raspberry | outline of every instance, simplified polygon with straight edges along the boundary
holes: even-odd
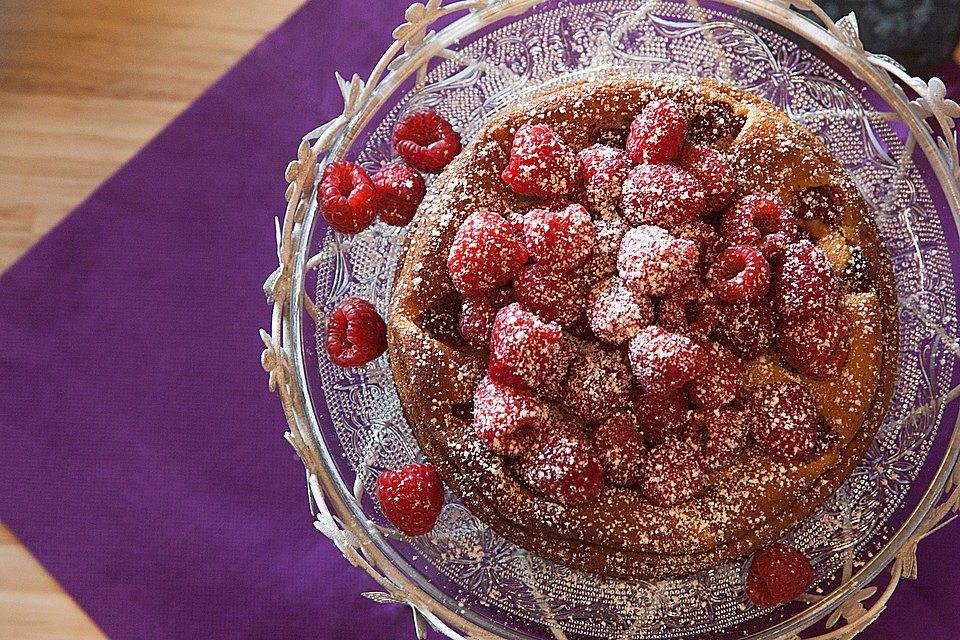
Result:
[[[633,402],[633,412],[641,432],[648,443],[655,446],[661,444],[668,438],[678,438],[685,432],[687,415],[689,408],[688,401],[682,390],[676,389],[664,394],[648,394],[638,390],[634,395]]]
[[[683,145],[680,155],[680,167],[702,182],[705,192],[705,209],[709,211],[718,211],[726,205],[736,188],[736,182],[731,168],[725,157],[719,152],[708,146],[707,145]]]
[[[699,342],[707,354],[707,365],[703,372],[685,385],[687,395],[691,402],[703,409],[717,409],[729,403],[735,398],[741,387],[744,375],[744,369],[740,359],[720,344],[712,342]]]
[[[711,291],[699,280],[692,278],[677,290],[666,295],[661,299],[657,315],[657,323],[666,330],[693,338],[704,340],[711,334],[717,325],[719,314],[719,306]]]
[[[357,298],[346,298],[338,304],[328,319],[325,338],[325,347],[333,364],[342,367],[352,367],[364,365],[382,355],[386,349],[386,325],[371,303]]]
[[[647,393],[661,394],[680,387],[700,374],[707,365],[707,355],[704,349],[685,336],[668,332],[656,325],[641,330],[629,343],[629,358],[634,375]]]
[[[597,337],[606,342],[617,345],[623,344],[634,336],[641,328],[652,324],[654,313],[653,303],[649,297],[638,293],[627,287],[623,279],[614,275],[594,285],[590,290],[586,307],[586,317],[590,328]]]
[[[587,284],[591,285],[617,273],[617,256],[622,239],[627,230],[627,226],[622,222],[614,220],[595,220],[594,224],[597,234],[595,244],[580,270],[586,280]]]
[[[439,173],[461,150],[460,136],[446,120],[432,109],[408,114],[402,117],[395,127],[393,135],[393,146],[397,153],[413,168],[428,173]]]
[[[775,543],[756,553],[748,572],[745,591],[751,602],[760,607],[772,607],[790,602],[808,590],[812,584],[813,570],[809,559],[795,548],[779,543]]]
[[[569,193],[575,189],[580,180],[580,167],[575,154],[557,133],[545,126],[524,124],[515,132],[509,162],[502,175],[502,179],[518,194],[537,196],[561,195]]]
[[[638,480],[640,464],[645,452],[643,440],[633,420],[625,414],[619,414],[609,419],[597,428],[592,435],[593,448],[603,469],[606,480],[615,486],[629,486]]]
[[[676,103],[668,98],[649,102],[632,122],[626,144],[626,151],[634,163],[660,163],[674,160],[679,153],[687,128],[687,121]]]
[[[537,314],[542,320],[555,321],[565,326],[570,325],[580,317],[585,307],[587,288],[582,278],[575,272],[560,273],[548,270],[538,263],[524,266],[514,281],[514,297],[527,310]]]
[[[731,208],[724,212],[720,226],[720,234],[728,242],[733,245],[753,246],[759,249],[767,259],[771,260],[780,255],[783,250],[795,241],[797,233],[797,226],[795,218],[779,197],[768,193],[758,193],[741,198]]]
[[[838,294],[838,283],[829,260],[821,250],[808,241],[802,241],[788,247],[784,253],[783,259],[774,273],[771,289],[771,294],[774,310],[781,319],[796,316],[824,312],[834,309]]]
[[[549,402],[559,404],[563,401],[564,386],[571,364],[580,352],[577,343],[568,337],[564,336],[559,352],[549,369],[540,383],[533,387],[538,396]]]
[[[518,457],[528,449],[540,430],[546,426],[550,410],[535,394],[527,390],[520,390],[494,382],[485,377],[478,385],[474,398],[474,427],[480,440],[494,453],[511,457]]]
[[[743,360],[753,360],[764,353],[773,337],[775,329],[773,315],[768,302],[764,300],[753,304],[737,305],[726,303],[720,303],[718,323],[713,335],[717,341]]]
[[[563,272],[572,270],[584,262],[596,240],[596,230],[587,211],[581,205],[573,204],[561,211],[550,211],[543,209],[533,209],[524,216],[523,229],[524,241],[528,251],[535,261],[551,271]]]
[[[699,257],[697,268],[699,273],[705,274],[709,267],[724,248],[723,243],[713,226],[699,219],[695,219],[672,228],[670,232],[676,238],[694,241],[698,245]]]
[[[589,348],[582,349],[571,365],[564,386],[563,403],[578,417],[587,421],[600,421],[616,413],[627,410],[630,404],[632,380],[630,369],[626,356],[620,351],[610,350],[591,344]]]
[[[479,211],[472,214],[462,223],[455,236],[447,260],[447,266],[456,289],[464,295],[468,295],[486,292],[508,282],[520,269],[527,260],[527,253],[519,244],[511,227],[500,215],[487,211]]]
[[[523,479],[531,486],[551,498],[565,504],[580,504],[595,499],[603,488],[603,471],[588,437],[574,428],[566,425],[558,425],[551,429],[547,429],[533,449],[523,460],[522,471]]]
[[[389,521],[402,532],[411,537],[425,534],[433,529],[444,503],[444,491],[441,479],[431,464],[407,464],[395,471],[385,470],[379,474],[376,484],[376,493],[382,511]]]
[[[795,206],[798,218],[805,220],[816,220],[832,229],[838,229],[842,223],[843,213],[841,195],[835,187],[831,185],[814,187],[801,192],[797,195]]]
[[[624,215],[633,225],[652,224],[667,228],[673,227],[695,218],[705,211],[705,192],[703,186],[697,178],[674,165],[660,164],[644,164],[634,167],[622,185],[621,204]]]
[[[613,208],[620,202],[622,185],[632,167],[631,159],[623,149],[597,144],[580,151],[577,156],[581,169],[586,205],[594,213]]]
[[[374,193],[374,209],[381,220],[390,225],[401,227],[407,225],[412,219],[426,192],[425,183],[421,175],[403,162],[395,162],[382,167],[372,178]]]
[[[833,379],[839,375],[846,360],[849,348],[849,322],[845,316],[834,311],[829,311],[786,320],[778,326],[777,346],[784,359],[802,374],[818,379]]]
[[[805,460],[815,450],[818,433],[818,414],[812,395],[805,387],[793,382],[767,383],[756,389],[745,404],[745,412],[753,430],[754,437],[762,449],[774,460],[782,462],[796,462]]]
[[[629,230],[621,242],[617,263],[622,278],[638,293],[657,296],[662,295],[678,288],[694,274],[699,254],[696,243],[692,241],[675,238],[662,228],[653,226],[640,226]]]
[[[745,117],[739,114],[735,114],[727,103],[721,102],[712,102],[698,107],[696,112],[689,118],[686,142],[693,144],[711,144],[737,136],[745,123]]]
[[[703,470],[708,473],[729,465],[734,460],[746,449],[749,430],[742,412],[729,407],[724,407],[718,409],[694,412],[687,425],[691,435],[688,442],[694,450]]]
[[[537,316],[522,309],[519,303],[513,303],[499,310],[495,318],[490,340],[491,356],[488,374],[491,380],[519,388],[535,387],[543,382],[550,373],[560,352],[563,336],[560,326],[554,323],[544,323]]]
[[[357,164],[345,161],[336,161],[326,164],[318,189],[320,211],[326,221],[335,231],[346,234],[356,234],[370,226],[375,218],[373,184],[366,172]]]
[[[486,295],[479,294],[470,296],[464,296],[458,318],[458,330],[463,339],[473,347],[477,349],[488,348],[491,330],[493,325],[497,310]]]
[[[639,482],[641,492],[655,504],[662,506],[671,506],[690,499],[704,488],[704,476],[698,460],[690,446],[683,442],[671,438],[649,451],[641,467]]]
[[[726,302],[737,304],[756,302],[765,297],[770,287],[770,266],[759,250],[749,246],[735,246],[726,249],[719,255],[707,272],[706,279],[710,289],[717,298]]]

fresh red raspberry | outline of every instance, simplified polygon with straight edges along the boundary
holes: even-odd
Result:
[[[775,543],[755,554],[748,572],[745,591],[751,602],[760,607],[773,607],[792,601],[809,589],[812,584],[813,570],[809,559],[795,548],[779,543]]]
[[[561,273],[548,270],[538,263],[523,267],[514,281],[513,289],[515,298],[525,309],[534,313],[544,320],[557,322],[564,326],[570,325],[580,317],[585,307],[587,290],[586,285],[581,276],[574,272]]]
[[[617,259],[617,265],[621,276],[633,290],[646,295],[659,296],[677,289],[694,275],[699,254],[696,242],[675,238],[662,228],[654,226],[639,226],[629,230],[622,239]]]
[[[764,300],[757,303],[740,305],[721,303],[717,327],[714,332],[714,339],[743,360],[753,360],[764,353],[773,338],[775,330],[774,318],[768,302]]]
[[[723,407],[718,409],[697,411],[692,414],[687,425],[690,436],[688,442],[694,450],[703,470],[708,473],[727,466],[746,449],[749,430],[743,413],[730,407]]]
[[[439,173],[461,150],[460,134],[454,131],[450,123],[437,114],[433,109],[423,111],[407,114],[401,118],[394,129],[393,138],[393,146],[397,153],[413,168],[426,173]]]
[[[715,329],[719,316],[719,306],[711,291],[698,279],[692,278],[680,288],[666,295],[661,299],[657,314],[657,323],[666,330],[704,341]]]
[[[463,339],[473,347],[477,349],[484,349],[489,347],[490,335],[496,314],[498,309],[493,305],[487,295],[478,294],[463,297],[458,318],[458,330]]]
[[[795,241],[798,229],[794,216],[786,207],[780,198],[770,193],[759,193],[746,196],[739,200],[723,214],[720,226],[720,235],[728,242],[733,245],[753,246],[759,249],[767,259],[772,260],[780,255],[784,249]]]
[[[557,404],[562,404],[564,393],[564,386],[571,364],[579,353],[578,344],[571,338],[564,336],[559,352],[541,382],[533,387],[533,391],[542,399]]]
[[[629,408],[632,388],[632,381],[630,369],[626,356],[620,351],[603,348],[591,343],[588,348],[582,348],[570,366],[564,386],[563,403],[578,417],[587,421],[600,421]]]
[[[518,389],[494,382],[485,377],[478,385],[474,398],[474,427],[480,440],[494,453],[510,457],[518,457],[528,449],[540,430],[546,427],[550,409],[531,391]]]
[[[831,185],[814,187],[801,192],[797,195],[795,206],[798,218],[804,220],[816,220],[832,229],[837,229],[842,225],[843,213],[841,195],[835,187]]]
[[[356,234],[370,226],[375,219],[373,183],[362,167],[354,163],[345,161],[337,161],[326,164],[318,189],[319,197],[319,208],[324,219],[335,231],[346,234]]]
[[[325,337],[325,347],[333,364],[342,367],[352,367],[364,365],[382,355],[386,349],[386,325],[371,303],[357,298],[346,298],[339,303],[328,318]]]
[[[717,211],[721,209],[728,203],[736,188],[736,182],[731,168],[724,155],[709,146],[698,144],[693,145],[683,145],[680,155],[680,167],[702,182],[706,194],[705,207],[707,211]]]
[[[472,214],[462,223],[455,236],[447,260],[447,266],[455,287],[461,293],[465,295],[484,293],[506,283],[518,273],[528,257],[526,251],[520,246],[510,225],[498,214],[487,211],[479,211]]]
[[[849,322],[845,316],[834,311],[827,311],[816,314],[786,319],[778,325],[777,345],[780,353],[786,361],[801,373],[817,379],[832,379],[839,376],[847,357],[849,348]]]
[[[596,230],[589,214],[581,205],[573,204],[561,211],[550,211],[543,209],[533,209],[524,216],[523,233],[527,249],[533,259],[547,269],[559,272],[569,271],[582,264],[587,257],[596,240]]]
[[[717,232],[713,226],[699,219],[694,219],[670,229],[670,234],[677,238],[694,241],[698,246],[699,255],[697,270],[698,274],[705,274],[716,258],[725,247]]]
[[[628,287],[622,278],[613,276],[596,284],[591,288],[587,299],[586,316],[590,328],[597,337],[610,344],[619,345],[628,341],[642,328],[652,324],[654,317],[654,309],[652,301],[649,297],[638,293]]]
[[[812,395],[805,387],[793,382],[767,383],[756,389],[747,401],[744,410],[751,425],[755,439],[762,449],[774,460],[782,462],[796,462],[805,460],[816,449],[818,434],[818,414]]]
[[[662,164],[643,164],[637,166],[632,170],[623,184],[621,198],[621,204],[624,215],[628,221],[635,225],[651,224],[666,228],[671,228],[695,218],[705,211],[705,192],[703,186],[696,177],[674,165]]]
[[[577,156],[581,169],[586,205],[594,213],[613,208],[620,202],[622,185],[633,166],[625,150],[604,145],[596,144],[580,151]]]
[[[679,388],[699,375],[707,365],[707,355],[704,349],[685,336],[671,333],[657,326],[652,326],[641,330],[629,343],[629,359],[635,377],[647,393],[660,394]]]
[[[407,465],[395,470],[384,470],[377,476],[376,493],[382,511],[389,521],[402,532],[409,536],[417,536],[425,534],[433,529],[444,504],[444,491],[441,479],[432,465],[424,463]]]
[[[372,178],[374,193],[374,210],[382,221],[390,225],[401,227],[407,225],[412,219],[426,192],[424,179],[419,173],[403,162],[395,162],[382,167]]]
[[[723,251],[717,258],[707,272],[706,279],[710,289],[716,297],[723,301],[736,304],[756,302],[765,297],[770,287],[771,272],[769,264],[758,249],[748,246],[733,246]]]
[[[638,480],[640,464],[645,453],[645,447],[641,436],[633,419],[626,414],[619,414],[610,418],[598,427],[591,436],[594,450],[604,471],[604,476],[611,485],[626,486],[634,484]]]
[[[692,403],[703,409],[717,409],[733,401],[740,389],[744,376],[744,369],[740,359],[719,343],[705,341],[698,344],[707,352],[707,366],[701,374],[689,382],[684,387],[688,397]]]
[[[580,166],[575,154],[558,134],[544,125],[534,125],[524,124],[515,132],[509,162],[502,175],[502,179],[518,194],[536,196],[562,195],[573,191],[580,182]]]
[[[523,310],[519,303],[512,303],[499,311],[496,315],[490,341],[491,355],[488,373],[491,380],[517,388],[530,388],[542,384],[555,365],[562,346],[563,336],[560,326],[554,323],[544,323],[534,314]]]
[[[727,103],[721,102],[713,102],[697,106],[695,113],[689,118],[686,141],[692,144],[700,143],[710,145],[737,136],[745,123],[745,116],[735,113]]]
[[[821,250],[808,241],[802,241],[788,247],[784,253],[783,258],[774,272],[771,288],[771,298],[774,310],[780,319],[802,315],[813,314],[833,310],[838,296],[838,282],[829,260]]]
[[[678,105],[672,99],[662,99],[648,103],[632,122],[626,144],[626,151],[634,163],[660,163],[677,159],[687,128],[687,122]]]
[[[686,501],[700,492],[704,486],[704,475],[696,456],[690,446],[684,442],[671,438],[649,451],[641,467],[639,482],[641,492],[655,504],[662,506],[670,506]]]
[[[522,472],[523,478],[529,485],[551,498],[565,504],[581,504],[595,499],[603,489],[603,471],[588,436],[569,425],[555,425],[544,432],[529,454],[523,458]]]
[[[617,257],[622,239],[626,233],[628,228],[626,224],[617,220],[595,220],[594,224],[597,234],[596,241],[589,255],[579,271],[584,277],[588,285],[592,285],[617,273]]]
[[[664,394],[650,394],[637,390],[633,398],[633,411],[640,430],[645,440],[651,445],[655,446],[661,444],[668,438],[680,438],[685,432],[689,404],[687,398],[681,389],[675,389]]]

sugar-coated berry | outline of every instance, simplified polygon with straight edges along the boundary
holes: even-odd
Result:
[[[361,366],[377,358],[385,352],[387,345],[385,323],[372,304],[364,300],[351,297],[341,301],[330,315],[327,322],[324,344],[332,362],[339,367],[350,367]]]
[[[458,329],[462,338],[473,347],[477,349],[484,349],[489,347],[490,335],[496,314],[498,309],[492,304],[489,297],[483,294],[476,294],[463,297],[458,317]]]
[[[703,409],[717,409],[731,402],[740,390],[744,376],[744,369],[740,359],[723,346],[714,342],[704,341],[698,343],[705,351],[707,355],[707,366],[699,375],[684,385],[688,398],[694,404]]]
[[[554,321],[564,326],[568,326],[578,319],[583,312],[586,302],[587,287],[582,277],[577,272],[558,272],[549,270],[538,264],[532,264],[523,267],[515,279],[513,287],[514,298],[527,310],[536,314],[545,321]]]
[[[771,298],[774,310],[779,319],[834,310],[839,292],[838,281],[828,258],[820,249],[808,241],[802,241],[791,245],[785,250],[782,259],[774,270],[771,287]]]
[[[511,303],[497,312],[491,334],[491,356],[488,372],[490,380],[518,388],[531,388],[542,384],[555,366],[564,340],[560,326],[554,323],[545,323],[534,314],[524,310],[519,303]]]
[[[685,433],[689,404],[686,396],[680,388],[661,394],[651,394],[638,390],[634,393],[633,402],[633,412],[641,433],[646,441],[653,446],[661,444],[668,438],[681,438]]]
[[[478,211],[467,217],[455,234],[447,260],[447,267],[455,288],[464,295],[484,293],[506,283],[517,274],[528,258],[526,250],[518,243],[515,233],[507,221],[498,214],[487,211]]]
[[[641,330],[629,343],[629,359],[634,376],[647,393],[660,394],[679,388],[699,375],[707,365],[707,354],[703,348],[687,337],[669,332],[656,325]]]
[[[577,342],[569,337],[564,335],[559,351],[545,374],[538,384],[534,385],[532,389],[540,398],[555,404],[561,404],[563,400],[565,382],[572,363],[579,354],[580,350]]]
[[[765,352],[773,338],[775,331],[774,317],[769,304],[766,300],[751,304],[733,304],[720,302],[718,322],[713,335],[714,339],[743,360],[753,360]]]
[[[717,211],[721,209],[728,203],[736,188],[736,182],[730,164],[720,152],[708,146],[700,144],[688,145],[684,144],[680,153],[680,167],[700,181],[704,188],[705,194],[705,210],[710,211]]]
[[[657,313],[657,323],[666,330],[704,341],[715,329],[719,316],[719,305],[712,292],[698,278],[691,278],[682,287],[662,297]]]
[[[553,211],[542,209],[533,209],[523,217],[523,232],[525,245],[531,257],[538,263],[549,270],[561,272],[569,271],[581,265],[587,257],[596,240],[596,230],[589,214],[582,205],[572,204],[561,211]]]
[[[619,274],[633,290],[641,294],[659,296],[677,289],[694,275],[699,254],[696,242],[676,238],[664,229],[654,226],[639,226],[629,230],[622,239],[617,259]]]
[[[517,194],[536,196],[549,196],[567,194],[574,190],[580,183],[580,166],[575,154],[559,135],[546,126],[524,124],[516,131],[512,145],[510,159],[502,174],[502,178]]]
[[[816,379],[833,379],[840,375],[848,354],[849,346],[849,322],[845,316],[835,311],[824,311],[814,314],[785,319],[778,327],[777,344],[780,353],[787,362],[801,373]]]
[[[698,494],[704,488],[704,475],[696,456],[690,446],[684,442],[671,438],[649,451],[641,467],[639,485],[642,493],[655,504],[662,506],[671,506],[686,501]]]
[[[591,330],[600,339],[610,344],[621,345],[631,339],[642,328],[652,324],[654,317],[654,307],[651,298],[639,293],[628,287],[623,279],[617,276],[612,276],[597,283],[591,287],[587,300],[586,317]]]
[[[809,559],[795,548],[781,543],[775,543],[755,554],[747,575],[745,592],[751,602],[760,607],[773,607],[792,601],[809,589],[812,584],[813,570]]]
[[[433,110],[427,110],[404,115],[396,125],[393,136],[393,146],[397,153],[413,168],[428,173],[439,173],[461,150],[460,135],[452,128],[451,124]]]
[[[632,168],[632,164],[627,153],[623,149],[597,144],[584,149],[577,154],[581,169],[586,207],[595,213],[615,208],[619,204],[623,183]]]
[[[643,440],[632,417],[628,414],[618,414],[605,421],[591,435],[593,446],[604,472],[604,477],[610,484],[618,486],[628,486],[637,482],[641,462],[645,453]]]
[[[400,227],[407,225],[412,219],[426,192],[424,179],[419,173],[403,162],[395,162],[382,167],[372,178],[374,193],[374,208],[377,216],[387,224]]]
[[[694,241],[698,245],[699,257],[697,268],[698,274],[704,275],[716,258],[726,247],[713,226],[702,220],[695,219],[672,228],[670,232],[675,238]]]
[[[571,364],[563,388],[563,403],[574,416],[587,421],[599,421],[629,408],[632,390],[632,380],[630,368],[626,356],[619,350],[610,349],[591,344],[581,349]]]
[[[743,413],[731,407],[692,412],[687,424],[689,435],[687,441],[694,450],[703,470],[707,473],[723,468],[735,460],[747,447],[749,428]]]
[[[377,476],[376,493],[382,511],[389,521],[403,533],[410,536],[424,535],[433,529],[444,505],[444,491],[441,479],[432,465],[425,463],[407,465],[395,470],[384,470]]]
[[[318,189],[320,213],[334,231],[346,234],[356,234],[370,226],[377,216],[374,207],[374,190],[373,183],[362,167],[352,162],[344,161],[337,161],[326,164]]]
[[[495,382],[486,377],[478,385],[474,398],[474,428],[480,440],[494,453],[510,457],[518,457],[527,451],[541,429],[545,428],[549,415],[549,408],[531,391],[518,389]]]
[[[626,144],[626,151],[634,163],[659,163],[671,161],[677,158],[687,130],[687,121],[676,102],[668,98],[649,102],[632,122]]]
[[[816,448],[818,436],[818,414],[812,394],[807,388],[794,382],[767,383],[755,390],[747,401],[744,409],[750,423],[755,440],[772,459],[782,462],[799,462],[808,458]]]
[[[697,178],[677,166],[668,164],[640,164],[632,170],[623,184],[621,196],[621,205],[625,218],[634,225],[652,224],[665,228],[671,228],[695,218],[705,211],[705,192],[703,186]]]
[[[588,285],[592,285],[617,273],[617,257],[621,242],[628,229],[626,224],[618,220],[607,220],[599,219],[594,221],[596,232],[596,241],[582,266],[579,270],[585,279]]]
[[[574,428],[566,425],[555,425],[544,430],[542,436],[534,445],[530,453],[523,458],[522,477],[528,484],[548,497],[564,504],[581,504],[595,499],[603,489],[603,471],[588,436]]]
[[[718,256],[706,274],[706,279],[710,289],[717,298],[725,302],[737,304],[756,302],[764,298],[770,288],[771,272],[769,264],[758,249],[750,246],[734,246],[726,249]]]

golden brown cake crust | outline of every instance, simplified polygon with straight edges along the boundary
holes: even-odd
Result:
[[[561,86],[504,110],[488,123],[432,185],[409,232],[405,254],[395,280],[388,323],[390,358],[401,400],[420,445],[453,493],[477,516],[510,541],[560,564],[604,575],[644,578],[690,573],[735,559],[778,538],[808,515],[846,480],[872,441],[891,396],[895,374],[897,329],[892,269],[875,228],[854,185],[818,139],[794,124],[770,103],[710,80],[683,77],[618,75]],[[674,507],[658,507],[633,490],[606,486],[598,499],[577,506],[561,505],[529,489],[500,457],[489,451],[477,438],[468,412],[475,388],[486,367],[487,353],[460,351],[440,341],[422,327],[424,314],[456,294],[446,268],[448,248],[460,223],[474,211],[489,210],[503,214],[527,208],[532,199],[514,194],[499,177],[508,160],[514,131],[524,123],[542,123],[557,131],[576,152],[589,145],[588,132],[599,122],[629,122],[652,99],[672,97],[689,118],[720,102],[744,119],[739,133],[714,145],[726,153],[738,181],[736,197],[760,191],[776,193],[791,207],[800,191],[829,184],[837,188],[843,204],[842,241],[862,248],[869,259],[873,291],[844,296],[840,308],[850,320],[853,343],[844,373],[834,382],[812,382],[778,365],[774,355],[748,364],[745,388],[788,376],[810,387],[822,414],[838,435],[837,445],[801,463],[776,463],[753,446],[730,466],[709,475],[705,494]]]

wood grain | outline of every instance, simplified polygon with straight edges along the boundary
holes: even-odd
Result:
[[[51,0],[41,3],[29,0],[0,0],[0,271],[10,265],[255,44],[292,12],[303,0],[234,0],[228,3],[190,0]],[[0,638],[40,640],[102,640],[105,636],[0,522]]]

